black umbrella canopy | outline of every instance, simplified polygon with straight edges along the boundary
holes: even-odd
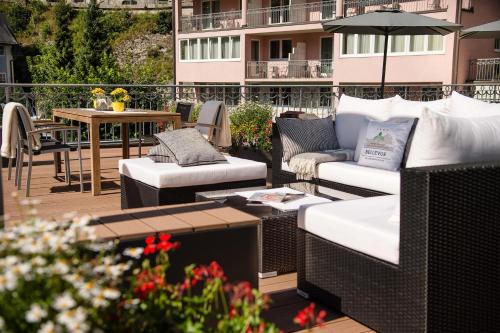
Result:
[[[457,31],[461,28],[461,25],[438,19],[431,18],[426,16],[394,10],[382,10],[341,19],[331,20],[322,24],[325,31],[333,33],[370,34],[383,35],[445,35],[452,32]]]
[[[388,36],[393,35],[445,35],[459,30],[462,26],[448,21],[436,19],[421,15],[394,10],[380,10],[374,12],[345,18],[327,21],[323,25],[323,29],[328,32],[335,33],[360,34],[372,34],[385,36],[381,86],[380,97],[384,96],[385,79],[388,44]]]
[[[466,29],[461,32],[461,38],[485,38],[483,39],[492,38],[500,38],[500,20],[496,21],[477,26]]]

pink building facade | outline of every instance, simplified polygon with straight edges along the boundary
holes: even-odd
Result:
[[[489,22],[500,19],[500,0],[490,0],[323,0],[194,0],[192,16],[182,16],[182,0],[175,0],[176,50],[175,58],[176,72],[176,84],[227,84],[250,85],[264,84],[347,85],[367,85],[380,83],[382,59],[383,39],[377,36],[330,34],[323,31],[321,23],[328,19],[356,15],[378,9],[399,7],[403,10],[459,23],[467,27]],[[460,40],[457,33],[446,36],[403,36],[389,39],[389,54],[386,80],[390,84],[447,84],[500,79],[500,40]],[[484,62],[489,64],[485,71]]]

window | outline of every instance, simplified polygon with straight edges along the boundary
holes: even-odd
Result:
[[[393,53],[397,53],[404,52],[405,50],[405,36],[392,36],[391,43],[391,52]]]
[[[414,36],[410,36],[410,52],[421,52],[425,50],[425,36],[423,35],[416,35]]]
[[[5,47],[4,46],[0,46],[0,56],[4,56],[5,54]]]
[[[429,35],[428,38],[428,50],[431,51],[442,51],[443,49],[443,36],[439,35]]]
[[[210,44],[210,59],[219,59],[219,38],[209,38]]]
[[[240,59],[240,52],[241,45],[239,36],[230,37],[195,38],[180,41],[180,59],[192,61],[201,60],[206,61],[224,59]]]
[[[204,39],[200,39],[201,51],[201,59],[205,60],[208,59],[209,59],[209,40],[206,38],[202,38]]]
[[[444,41],[442,35],[418,35],[414,36],[402,35],[398,35],[394,36],[390,36],[388,42],[388,47],[389,53],[395,53],[399,55],[409,55],[412,53],[418,53],[422,54],[440,52],[444,51]],[[384,50],[385,37],[381,35],[348,34],[344,34],[342,40],[342,45],[341,49],[343,55],[369,55],[382,54]]]
[[[271,40],[270,43],[269,59],[288,59],[288,55],[292,52],[292,41],[290,40]]]
[[[232,53],[231,57],[234,58],[240,58],[240,37],[233,37],[232,40]]]
[[[180,45],[181,53],[180,51],[181,60],[187,60],[188,58],[188,40],[182,40],[180,41]]]
[[[494,50],[498,52],[500,52],[500,38],[496,38],[498,39],[495,39],[494,44]]]

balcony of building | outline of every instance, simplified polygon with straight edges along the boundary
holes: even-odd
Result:
[[[344,16],[352,16],[384,9],[399,9],[403,11],[416,13],[420,13],[444,11],[448,10],[448,0],[344,0]]]
[[[500,82],[500,58],[486,58],[484,59],[474,59],[470,61],[469,70],[469,81],[487,81]]]
[[[333,63],[331,59],[325,60],[313,59],[315,60],[293,60],[257,61],[248,61],[247,64],[246,79],[268,80],[286,80],[288,81],[296,79],[331,79],[333,75]]]
[[[261,8],[249,9],[247,13],[247,27],[257,27],[270,26],[282,24],[298,24],[320,22],[320,21],[335,18],[336,1],[307,2],[298,4],[290,3],[289,0],[283,1],[271,1],[271,6]]]

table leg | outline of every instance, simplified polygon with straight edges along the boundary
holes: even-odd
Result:
[[[101,191],[100,166],[100,142],[99,123],[95,122],[91,122],[90,126],[91,164],[91,179],[92,195],[96,196],[100,195]]]
[[[173,124],[174,130],[176,129],[180,129],[181,127],[181,118],[179,117],[175,117],[174,120]]]
[[[61,172],[61,154],[60,152],[56,152],[55,154],[54,152],[54,160],[55,176],[57,177],[59,172]],[[53,116],[53,122],[60,122],[60,118],[56,116]],[[60,134],[56,133],[54,139],[60,140]]]
[[[122,123],[121,126],[122,147],[122,153],[123,159],[129,159],[130,155],[129,146],[129,124],[127,123]]]

